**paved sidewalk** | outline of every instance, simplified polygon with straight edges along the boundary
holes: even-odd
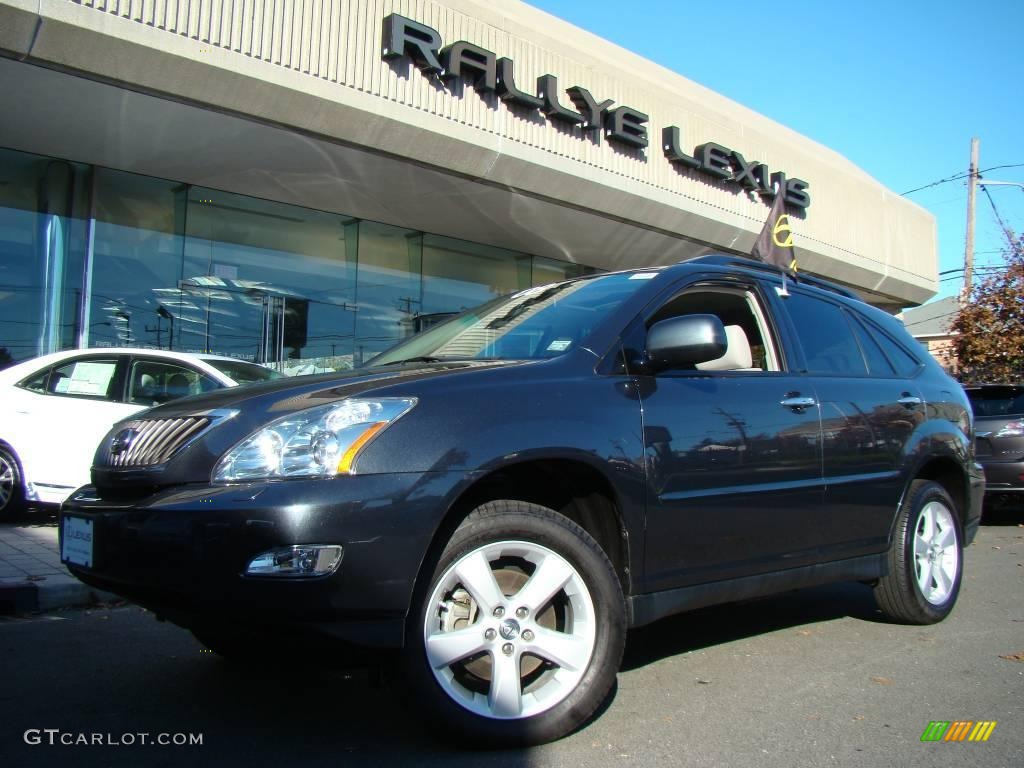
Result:
[[[52,610],[65,607],[83,605],[114,599],[112,595],[93,589],[74,578],[60,562],[58,543],[58,531],[54,513],[38,510],[15,522],[0,524],[0,614],[23,613]]]

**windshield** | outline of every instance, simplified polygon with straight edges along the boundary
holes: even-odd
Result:
[[[543,359],[566,353],[588,336],[594,328],[657,272],[615,274],[535,287],[489,302],[408,339],[369,361],[366,367],[374,367],[402,362],[429,362],[448,359]]]
[[[240,385],[282,378],[283,374],[273,370],[254,364],[238,360],[230,360],[210,358],[204,358],[205,362],[230,378]]]
[[[1016,386],[1008,385],[985,387],[976,389],[972,388],[966,390],[976,417],[1024,416],[1024,386]]]

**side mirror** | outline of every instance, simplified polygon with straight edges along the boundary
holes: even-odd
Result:
[[[646,349],[647,364],[651,373],[674,368],[691,369],[697,364],[723,356],[727,348],[727,338],[723,323],[717,315],[701,314],[670,318],[656,323],[648,330]]]

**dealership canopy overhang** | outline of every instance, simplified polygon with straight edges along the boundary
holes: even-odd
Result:
[[[252,0],[243,15],[227,0],[198,4],[175,0],[120,5],[101,0],[0,0],[0,111],[0,145],[444,234],[607,269],[669,263],[713,251],[748,254],[768,213],[769,199],[757,185],[780,173],[797,182],[792,229],[801,269],[845,282],[876,303],[895,307],[925,302],[937,289],[936,231],[932,215],[888,190],[842,156],[697,84],[523,3],[483,4],[471,1],[286,4]],[[409,50],[388,50],[397,17],[435,32],[438,59],[450,72],[433,73]]]

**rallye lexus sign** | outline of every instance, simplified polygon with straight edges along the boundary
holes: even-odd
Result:
[[[557,76],[545,74],[536,79],[536,89],[523,89],[516,81],[514,61],[466,41],[458,41],[446,46],[437,30],[400,15],[392,14],[384,18],[382,58],[389,61],[407,56],[427,77],[438,77],[445,81],[466,80],[481,94],[495,94],[504,102],[521,110],[538,111],[550,120],[581,128],[581,136],[601,132],[608,141],[643,151],[648,145],[648,115],[628,106],[617,106],[609,99],[599,101],[586,88],[575,85],[560,92]],[[662,130],[662,148],[667,159],[680,169],[697,172],[719,182],[735,185],[771,201],[778,189],[783,191],[785,204],[805,210],[810,204],[809,184],[801,179],[787,177],[784,172],[771,172],[764,163],[749,161],[739,152],[713,142],[706,142],[687,152],[681,147],[679,127],[670,125]],[[572,104],[571,108],[562,100],[566,94]]]

